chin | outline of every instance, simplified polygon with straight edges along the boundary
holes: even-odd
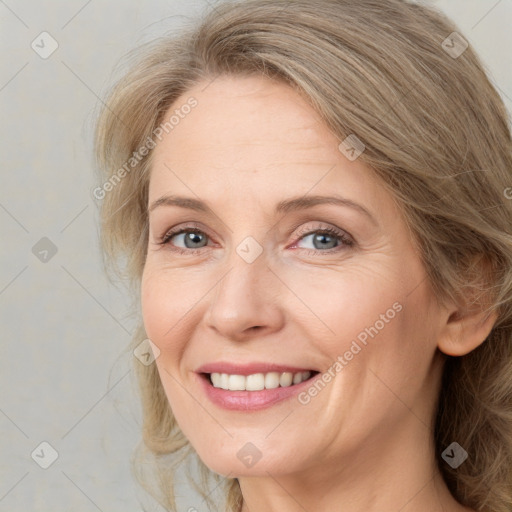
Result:
[[[276,447],[264,447],[260,450],[252,442],[244,442],[240,448],[229,445],[225,446],[222,452],[218,451],[214,451],[204,454],[199,451],[197,453],[203,463],[211,470],[220,475],[231,478],[245,476],[261,476],[268,477],[268,474],[277,475],[291,472],[296,470],[299,463],[296,456],[297,450],[292,454],[285,456],[276,452]],[[289,463],[293,460],[293,466]]]

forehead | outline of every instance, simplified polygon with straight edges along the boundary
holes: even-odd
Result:
[[[260,197],[306,194],[310,191],[321,193],[337,191],[345,196],[353,195],[370,203],[376,201],[377,185],[371,170],[360,160],[350,161],[337,149],[340,141],[325,125],[319,115],[300,94],[286,84],[258,76],[245,77],[219,77],[212,82],[204,82],[184,93],[170,108],[164,119],[168,118],[192,97],[198,104],[187,114],[181,116],[178,123],[158,142],[153,155],[150,184],[150,197],[171,189],[178,189],[180,193],[194,193],[204,198],[236,190]]]
[[[323,150],[330,145],[336,146],[336,139],[324,126],[319,116],[296,91],[286,84],[257,76],[249,77],[219,77],[211,83],[202,83],[190,90],[175,101],[164,118],[168,119],[174,110],[185,104],[189,98],[196,98],[197,106],[181,119],[164,138],[156,152],[169,146],[178,151],[200,146],[225,157],[228,149],[230,153],[258,153],[257,148],[263,144],[266,148],[275,150],[275,155],[266,153],[259,156],[277,156],[289,148],[296,153],[304,153],[323,145]]]

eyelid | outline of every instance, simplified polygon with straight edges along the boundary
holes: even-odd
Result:
[[[340,228],[332,226],[327,227],[319,226],[313,226],[308,228],[306,227],[297,234],[295,240],[290,247],[299,249],[304,253],[308,255],[325,255],[340,254],[341,252],[350,248],[354,248],[356,244],[354,238],[347,232]],[[317,249],[312,249],[297,247],[300,242],[307,237],[315,234],[316,233],[323,233],[338,239],[338,245],[335,247],[323,250]]]
[[[354,243],[355,241],[351,234],[347,231],[343,229],[336,226],[325,223],[320,223],[322,222],[317,220],[318,224],[314,226],[305,226],[304,228],[300,229],[296,236],[301,239],[305,235],[312,234],[318,231],[328,231],[335,232],[338,236],[343,237],[349,239]],[[296,228],[291,232],[293,232],[304,223],[302,223]]]
[[[213,239],[208,230],[198,223],[193,221],[189,222],[181,223],[174,226],[166,229],[164,233],[160,236],[156,236],[161,244],[165,243],[165,240],[171,237],[186,231],[197,231],[205,234],[209,239]],[[193,250],[192,248],[188,250]]]
[[[312,235],[318,232],[325,232],[339,239],[340,243],[334,248],[323,250],[299,248],[300,250],[315,254],[338,252],[344,247],[350,247],[355,245],[355,241],[351,234],[344,230],[336,226],[320,221],[316,221],[317,225],[310,225],[306,224],[294,237],[291,247],[294,247],[306,236]],[[175,247],[170,244],[170,239],[178,235],[188,231],[196,231],[204,234],[209,240],[213,239],[208,230],[202,227],[199,223],[191,221],[183,224],[178,224],[170,228],[166,229],[163,235],[157,237],[159,241],[157,243],[163,247],[168,246],[172,247],[171,251],[184,254],[187,253],[191,255],[212,246],[206,246],[198,248],[187,248]],[[305,223],[301,222],[298,226],[294,226],[291,230],[291,234],[297,229]]]

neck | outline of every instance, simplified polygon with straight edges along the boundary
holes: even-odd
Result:
[[[314,465],[299,473],[289,474],[272,474],[271,470],[265,472],[266,476],[248,476],[239,478],[244,501],[242,512],[311,512],[317,510],[339,510],[345,512],[381,512],[385,510],[396,510],[402,512],[461,512],[469,510],[458,503],[451,495],[438,469],[431,440],[431,432],[412,415],[412,421],[418,421],[415,429],[408,428],[398,435],[394,433],[391,441],[379,439],[372,443],[366,443],[355,452],[345,454],[343,459],[331,460],[323,456],[321,463]]]

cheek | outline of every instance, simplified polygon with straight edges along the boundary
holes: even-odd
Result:
[[[143,276],[141,284],[141,307],[144,325],[148,336],[162,351],[170,348],[174,345],[169,342],[175,338],[175,330],[180,327],[180,320],[185,316],[186,312],[190,307],[185,292],[186,288],[180,286],[178,293],[176,285],[167,273],[150,270],[145,270]]]
[[[159,285],[159,281],[145,271],[141,283],[141,308],[145,329],[148,336],[154,343],[162,339],[164,319],[166,318],[165,311],[168,298],[164,292],[164,288]]]
[[[206,281],[204,275],[196,272],[186,272],[182,269],[175,270],[152,264],[144,269],[141,284],[141,308],[144,325],[147,336],[161,351],[160,362],[170,369],[179,364],[200,318],[204,314],[205,296],[212,285]]]
[[[382,338],[385,331],[390,331],[389,324],[395,323],[395,319],[401,315],[401,302],[405,295],[398,279],[393,278],[396,272],[384,265],[374,265],[371,269],[348,264],[346,269],[335,271],[328,269],[317,269],[307,274],[290,276],[290,280],[294,283],[294,291],[298,297],[302,299],[304,306],[298,305],[295,309],[297,313],[304,308],[304,319],[308,319],[307,324],[311,340],[316,342],[329,356],[334,358],[350,349],[351,342],[358,339],[362,347],[364,342],[374,337]],[[301,323],[306,324],[305,320]]]
[[[411,294],[411,287],[403,288],[389,288],[388,292],[383,288],[378,289],[380,293],[374,293],[366,297],[367,308],[363,313],[355,306],[347,313],[354,313],[355,322],[350,320],[345,343],[348,363],[346,377],[356,396],[361,398],[355,402],[361,404],[360,418],[372,411],[383,418],[387,417],[390,424],[403,414],[410,414],[408,407],[415,406],[415,414],[428,423],[430,413],[427,406],[431,401],[435,388],[429,384],[435,382],[436,375],[431,373],[432,363],[436,348],[434,331],[431,318],[427,293],[423,286],[419,286]],[[340,319],[338,323],[340,329],[344,328]]]
[[[142,314],[148,337],[154,336],[155,340],[171,337],[173,328],[186,314],[191,307],[195,297],[200,292],[195,284],[177,281],[170,271],[159,268],[154,264],[146,267],[142,276],[141,289],[141,302]]]
[[[381,265],[347,265],[343,272],[336,273],[320,270],[310,273],[306,279],[295,279],[294,292],[302,298],[308,307],[301,322],[316,350],[324,354],[327,365],[332,364],[332,372],[339,376],[331,387],[331,399],[344,403],[346,396],[359,397],[356,402],[364,406],[361,410],[361,419],[371,410],[381,410],[397,400],[387,385],[413,399],[425,379],[433,352],[432,337],[425,324],[428,307],[424,286],[415,287],[421,276],[418,269],[380,261]]]

